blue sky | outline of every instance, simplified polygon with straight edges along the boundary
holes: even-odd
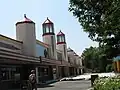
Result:
[[[84,32],[83,32],[82,28],[75,17],[73,17],[72,13],[68,11],[69,1],[70,0],[2,0],[0,3],[0,18],[1,22],[0,29],[0,34],[2,34],[4,35],[15,39],[16,37],[16,30],[15,23],[20,20],[23,19],[23,15],[26,14],[28,18],[29,18],[32,20],[36,23],[36,38],[40,40],[42,40],[42,28],[41,24],[44,22],[47,17],[49,17],[50,20],[54,22],[55,30],[56,35],[61,29],[66,35],[67,46],[70,47],[79,54],[81,54],[84,49],[91,46],[97,46],[97,43],[96,43],[92,41],[88,38],[86,33]]]

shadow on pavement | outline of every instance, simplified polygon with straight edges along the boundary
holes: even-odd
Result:
[[[50,85],[57,82],[60,80],[49,80],[51,81],[47,81],[44,83],[38,84],[37,87],[40,88],[45,88],[50,87],[54,87],[54,85]]]
[[[54,85],[50,85],[49,84],[45,85],[38,85],[37,88],[45,88],[50,87],[54,87]]]

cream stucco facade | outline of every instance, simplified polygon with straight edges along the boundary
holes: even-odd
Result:
[[[35,24],[33,21],[26,17],[26,14],[24,17],[25,20],[16,23],[16,40],[2,35],[0,35],[0,73],[3,73],[4,71],[5,77],[4,75],[4,80],[13,80],[13,83],[16,79],[16,72],[20,79],[21,80],[26,80],[28,77],[30,73],[30,70],[35,69],[36,71],[37,83],[42,83],[48,80],[57,79],[64,77],[77,75],[83,73],[82,70],[82,62],[78,55],[75,55],[75,53],[72,49],[68,48],[67,50],[67,43],[65,39],[65,34],[64,34],[60,31],[59,36],[58,34],[56,35],[54,31],[54,25],[47,17],[47,20],[42,24],[43,28],[43,36],[42,34],[43,41],[36,39],[36,31]],[[3,89],[6,90],[8,89]],[[57,39],[57,43],[56,41]]]

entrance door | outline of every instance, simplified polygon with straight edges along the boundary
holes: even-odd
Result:
[[[33,65],[22,65],[21,72],[21,80],[28,80],[28,78],[32,69],[36,70],[35,69]]]
[[[52,80],[53,78],[53,73],[52,66],[49,66],[49,79]]]
[[[61,67],[62,75],[62,77],[65,77],[65,72],[64,67]]]

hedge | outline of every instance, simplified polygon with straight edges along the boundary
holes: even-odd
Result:
[[[99,78],[95,80],[93,86],[93,90],[120,90],[120,76],[117,76],[113,77],[109,77]]]

